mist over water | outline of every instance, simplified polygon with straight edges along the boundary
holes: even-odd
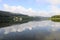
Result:
[[[11,39],[10,40],[16,39],[17,40],[17,39],[24,40],[56,40],[54,39],[58,40],[59,39],[60,40],[60,34],[59,36],[60,32],[60,23],[58,22],[53,22],[49,20],[45,20],[47,21],[33,21],[26,23],[16,25],[8,26],[10,27],[0,28],[0,37],[2,40],[6,39],[5,40]]]

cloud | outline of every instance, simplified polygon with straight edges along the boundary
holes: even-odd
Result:
[[[55,5],[60,4],[60,0],[45,0],[51,4]]]
[[[17,13],[21,13],[25,14],[29,12],[26,12],[30,10],[28,9],[23,8],[25,7],[19,6],[12,6],[5,4],[4,3],[3,7],[5,11],[13,12]]]
[[[46,14],[49,14],[47,12],[43,11],[36,11],[31,8],[29,8],[27,9],[22,6],[10,6],[6,4],[4,4],[3,7],[5,11],[7,11],[19,13],[25,14],[31,16],[46,16]]]
[[[41,2],[46,3],[50,3],[51,5],[55,5],[60,4],[60,0],[36,0],[37,3]]]
[[[48,16],[46,17],[50,16],[60,14],[60,9],[57,7],[53,5],[47,6],[50,8],[48,9],[49,11],[44,10],[36,11],[31,8],[27,8],[29,9],[23,7],[23,6],[18,5],[20,6],[12,6],[5,4],[4,3],[3,7],[5,11],[7,11],[12,12],[25,14],[31,16]]]
[[[48,13],[52,13],[54,15],[60,15],[60,8],[59,8],[56,6],[53,5],[49,6],[49,8],[50,12]]]

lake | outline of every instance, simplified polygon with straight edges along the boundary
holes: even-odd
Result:
[[[44,21],[33,21],[26,23],[22,24],[14,25],[8,27],[2,28],[0,28],[0,39],[3,40],[60,40],[60,22],[55,22],[48,20]]]

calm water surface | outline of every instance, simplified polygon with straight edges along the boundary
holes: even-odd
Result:
[[[45,21],[32,21],[27,23],[16,25],[15,25],[3,28],[0,28],[0,39],[3,40],[60,40],[60,23],[59,22]]]

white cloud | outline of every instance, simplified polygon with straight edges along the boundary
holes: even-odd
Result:
[[[3,7],[5,11],[7,11],[19,13],[25,14],[31,16],[50,16],[58,14],[60,14],[60,9],[57,7],[53,5],[51,5],[49,7],[49,11],[44,10],[36,11],[31,8],[29,8],[27,9],[22,6],[12,6],[5,4],[4,3]]]
[[[46,14],[49,14],[47,12],[43,11],[36,11],[31,8],[29,8],[27,9],[21,6],[10,6],[6,4],[3,5],[5,11],[16,12],[16,13],[20,13],[32,16],[46,16]]]
[[[3,5],[5,10],[7,11],[11,11],[12,12],[16,10],[16,6],[10,6],[6,4]]]
[[[6,4],[3,5],[5,11],[7,11],[19,13],[25,14],[29,15],[29,11],[31,13],[32,12],[32,8],[27,9],[21,6],[10,6]]]
[[[49,8],[50,12],[48,13],[52,13],[54,15],[60,15],[60,8],[59,8],[56,6],[53,5],[49,6]]]
[[[55,5],[60,4],[60,0],[34,0],[38,3],[42,3],[40,2],[46,3],[50,3],[51,5]]]
[[[45,0],[48,2],[54,5],[60,4],[60,0]]]

